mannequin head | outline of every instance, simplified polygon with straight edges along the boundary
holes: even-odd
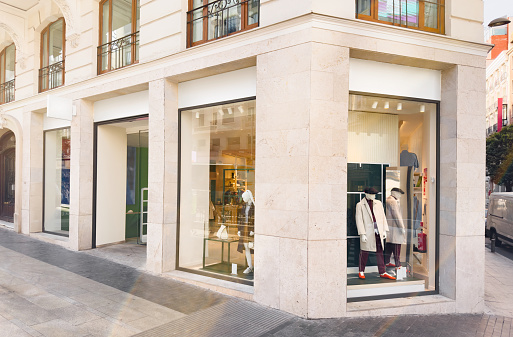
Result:
[[[246,190],[242,195],[242,197],[243,201],[247,203],[254,204],[254,199],[251,191],[250,190]]]
[[[365,195],[368,200],[375,200],[375,197],[378,192],[375,188],[371,187],[369,187],[364,190]]]
[[[365,193],[366,198],[369,200],[375,200],[375,196],[377,195],[373,194]]]
[[[391,193],[392,196],[397,199],[400,199],[401,197],[404,193],[404,191],[399,188],[392,188]]]

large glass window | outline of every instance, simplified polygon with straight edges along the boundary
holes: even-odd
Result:
[[[10,102],[14,100],[15,82],[15,47],[14,43],[13,43],[0,52],[0,103],[6,103]]]
[[[41,68],[39,71],[39,91],[41,92],[58,87],[64,84],[64,54],[65,30],[64,19],[60,18],[44,29],[41,35]]]
[[[255,100],[203,108],[181,111],[180,169],[179,267],[197,272],[228,278],[251,284],[254,273],[253,261],[254,243],[255,187]]]
[[[100,2],[100,45],[98,48],[98,74],[105,72],[127,66],[137,62],[138,60],[140,17],[140,0],[104,0]]]
[[[237,0],[233,1],[219,0],[189,0],[189,6],[190,10],[187,14],[188,32],[188,46],[192,46],[245,30],[257,27],[259,22],[259,12],[260,0]]]
[[[71,131],[69,127],[64,129],[46,131],[44,135],[44,220],[43,225],[44,231],[66,236],[69,236],[69,218],[70,196],[70,151]]]
[[[405,27],[423,30],[438,33],[444,33],[444,18],[445,14],[444,0],[356,0],[356,17],[362,19],[381,22]]]
[[[348,300],[374,296],[419,293],[436,290],[437,187],[437,103],[358,95],[350,95],[350,108],[348,120],[348,166],[347,170],[348,188],[347,204],[348,262]]]

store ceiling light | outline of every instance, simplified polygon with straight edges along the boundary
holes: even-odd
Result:
[[[233,114],[233,110],[230,106],[227,110],[228,110],[228,112],[230,115]]]
[[[398,111],[402,110],[402,103],[398,103],[397,105],[397,109]]]
[[[242,115],[244,113],[244,109],[242,105],[239,105],[238,108],[239,111]]]
[[[221,107],[218,111],[218,112],[222,117],[224,114],[224,112],[222,108]]]
[[[372,108],[375,109],[377,108],[378,102],[376,101],[372,104]]]
[[[387,102],[389,101],[385,102],[384,107],[384,109],[389,109],[389,102]]]
[[[195,116],[197,120],[198,118],[199,120],[199,112],[196,112]]]
[[[420,111],[421,113],[425,112],[425,105],[421,105],[420,107]]]

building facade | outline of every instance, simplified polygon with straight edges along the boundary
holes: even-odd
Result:
[[[477,272],[484,262],[484,237],[484,195],[481,181],[485,180],[485,79],[488,44],[482,43],[482,0],[393,1],[359,0],[217,0],[47,0],[5,1],[0,2],[0,80],[1,221],[18,232],[74,250],[87,250],[131,240],[147,246],[147,270],[309,318],[403,314],[483,312],[484,304],[484,274]],[[372,222],[381,223],[375,236]]]

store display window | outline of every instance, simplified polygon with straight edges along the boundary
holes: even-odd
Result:
[[[255,187],[255,100],[245,100],[232,103],[180,110],[180,162],[179,229],[178,268],[198,273],[248,284],[252,284],[254,273],[253,257],[254,253],[254,217],[256,204]]]
[[[53,130],[44,132],[44,214],[43,231],[64,236],[69,236],[70,187],[70,160],[71,138],[71,128]]]
[[[347,224],[348,242],[347,246],[348,262],[347,296],[349,301],[433,293],[437,292],[437,244],[438,232],[437,187],[438,163],[437,134],[438,102],[379,97],[351,93],[348,119]]]

